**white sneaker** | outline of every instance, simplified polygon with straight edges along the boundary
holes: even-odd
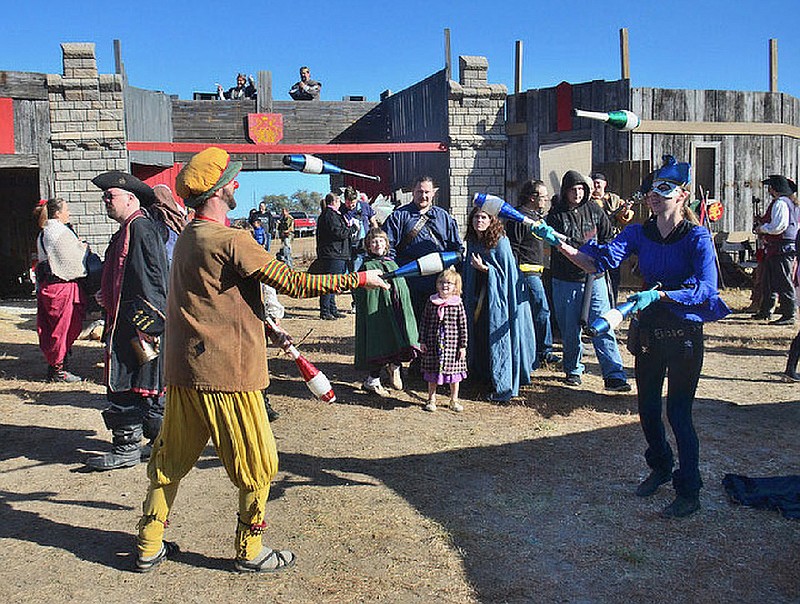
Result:
[[[463,405],[459,403],[461,402],[455,401],[451,401],[450,405],[452,410],[455,412],[462,412],[464,409]]]
[[[433,412],[436,411],[437,407],[435,403],[431,401],[427,401],[429,402],[424,406],[424,410],[429,412]]]
[[[382,397],[386,397],[389,396],[389,392],[384,388],[380,381],[379,377],[374,378],[370,377],[362,384],[362,387],[365,391],[370,392],[377,394]]]
[[[387,367],[388,381],[388,385],[392,388],[396,390],[403,390],[403,384],[401,374],[401,365],[388,364]]]

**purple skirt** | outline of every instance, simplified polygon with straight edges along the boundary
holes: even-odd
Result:
[[[452,374],[443,374],[423,372],[423,379],[428,383],[434,383],[439,385],[453,383],[457,383],[462,381],[467,377],[467,373],[463,372]]]

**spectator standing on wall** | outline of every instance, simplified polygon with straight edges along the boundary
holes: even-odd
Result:
[[[217,83],[217,93],[219,100],[255,99],[257,95],[257,91],[253,76],[246,77],[244,73],[238,73],[236,86],[224,91],[221,85]]]
[[[289,92],[292,99],[298,101],[310,101],[319,100],[322,84],[310,78],[310,69],[306,66],[302,66],[299,71],[300,76],[300,80],[293,85]]]

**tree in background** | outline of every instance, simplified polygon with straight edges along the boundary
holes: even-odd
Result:
[[[307,212],[308,214],[316,216],[320,213],[321,203],[323,196],[319,193],[315,191],[310,192],[303,190],[299,190],[292,194],[291,199],[295,206],[295,208],[289,208],[292,209],[296,209]]]
[[[298,190],[290,196],[282,195],[266,195],[261,198],[261,201],[265,202],[268,210],[274,214],[279,214],[284,207],[291,211],[303,211],[314,216],[318,215],[320,211],[320,203],[324,197],[321,194],[315,191]]]

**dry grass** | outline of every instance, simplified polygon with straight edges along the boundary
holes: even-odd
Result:
[[[78,386],[46,386],[31,315],[0,309],[1,533],[0,600],[8,602],[231,602],[235,601],[330,602],[795,602],[800,600],[800,525],[775,514],[729,504],[720,483],[723,474],[772,475],[798,473],[799,387],[777,382],[793,329],[757,326],[738,315],[708,328],[708,351],[695,414],[701,440],[702,512],[682,521],[663,521],[656,513],[670,501],[671,488],[643,501],[631,493],[646,471],[634,395],[605,395],[593,356],[588,358],[589,374],[581,390],[563,388],[556,372],[542,371],[520,399],[503,406],[467,399],[465,413],[423,413],[423,384],[413,382],[393,399],[376,399],[360,391],[361,376],[352,369],[352,319],[318,322],[315,301],[288,302],[287,330],[298,335],[315,328],[301,348],[332,378],[340,403],[325,406],[312,400],[290,362],[271,357],[273,406],[283,415],[273,426],[281,455],[281,469],[270,497],[267,542],[297,551],[297,568],[269,577],[240,576],[229,571],[237,496],[210,447],[181,485],[168,534],[180,543],[184,553],[146,577],[129,573],[134,529],[146,483],[144,466],[103,474],[82,473],[82,462],[90,451],[105,449],[108,437],[99,414],[104,402],[98,344],[79,343],[72,366],[93,380]],[[727,292],[732,307],[747,306],[745,293]]]

